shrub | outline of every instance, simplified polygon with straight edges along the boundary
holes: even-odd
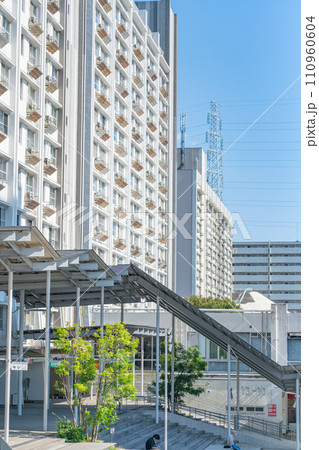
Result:
[[[66,442],[81,442],[86,441],[86,435],[84,426],[75,426],[72,421],[71,421],[64,416],[63,418],[58,418],[57,427],[57,437],[62,438],[64,438]]]

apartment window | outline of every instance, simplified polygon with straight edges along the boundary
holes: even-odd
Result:
[[[29,63],[33,65],[36,65],[37,63],[37,55],[38,51],[36,47],[33,44],[29,43]]]
[[[0,61],[0,83],[5,85],[8,86],[9,74],[9,69],[3,61]]]
[[[6,181],[7,179],[7,170],[6,165],[7,167],[7,162],[4,158],[0,157],[0,180]]]
[[[32,130],[28,129],[27,130],[27,148],[31,148],[33,149],[35,145],[35,134]]]
[[[8,133],[8,114],[4,112],[4,111],[0,109],[0,132],[4,133],[6,136]]]
[[[33,175],[32,175],[27,172],[26,175],[26,192],[34,193],[34,188],[35,180]]]

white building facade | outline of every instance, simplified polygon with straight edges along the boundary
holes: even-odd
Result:
[[[164,4],[168,9],[166,43],[170,52],[165,54],[160,45],[161,35],[148,28],[148,11],[139,9],[132,0],[81,0],[75,3],[68,0],[48,0],[41,2],[33,0],[5,0],[0,3],[0,63],[1,67],[0,88],[0,225],[36,225],[54,247],[63,249],[92,248],[109,264],[133,262],[163,283],[173,288],[174,242],[167,240],[171,228],[166,213],[173,210],[176,193],[173,174],[176,161],[174,150],[175,134],[174,109],[176,90],[175,68],[176,64],[175,19],[168,0],[156,2],[159,12]]]
[[[231,298],[232,292],[231,272],[232,262],[232,223],[231,214],[206,181],[206,155],[202,148],[187,148],[182,160],[179,154],[178,160],[177,183],[178,208],[177,253],[177,294],[187,297],[194,295],[209,297]]]
[[[295,309],[300,310],[301,306],[301,242],[237,242],[233,244],[233,291],[239,291],[250,290],[257,291],[264,295],[274,302],[287,303],[289,309]]]

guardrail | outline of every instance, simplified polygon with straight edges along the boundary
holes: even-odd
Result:
[[[249,430],[266,436],[292,440],[296,440],[296,434],[281,422],[277,423],[241,414],[231,414],[231,428],[238,430]],[[227,428],[227,414],[223,414],[205,410],[198,408],[180,404],[175,404],[174,409],[176,414],[185,415],[189,417],[218,425]],[[140,407],[155,406],[156,400],[154,396],[137,396],[135,400],[122,404],[122,410],[134,407],[138,408]],[[164,408],[164,400],[159,398],[159,404],[160,408]]]

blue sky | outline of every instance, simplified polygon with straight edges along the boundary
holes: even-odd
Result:
[[[300,75],[300,1],[294,0],[222,0],[172,0],[172,9],[178,16],[178,128],[180,113],[185,112],[187,116],[186,146],[203,146],[206,150],[205,136],[208,126],[206,122],[211,100],[219,102],[223,125],[222,132],[225,154],[223,158],[224,190],[224,202],[231,212],[240,214],[253,240],[300,240],[300,80],[296,81]],[[241,139],[228,150],[232,143],[290,87],[295,83],[261,118]],[[243,240],[242,233],[234,234],[234,240]]]

